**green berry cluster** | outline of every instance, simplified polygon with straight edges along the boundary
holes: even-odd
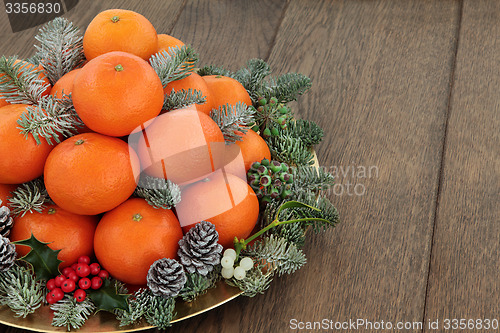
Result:
[[[249,184],[255,192],[260,201],[269,202],[273,199],[279,198],[284,199],[288,198],[292,193],[291,188],[293,181],[293,176],[287,164],[272,160],[264,159],[260,162],[254,162],[249,170],[247,174],[247,179]]]
[[[278,103],[278,99],[276,97],[272,97],[268,100],[263,97],[259,97],[255,115],[256,124],[251,128],[255,131],[261,131],[262,136],[265,138],[272,136],[278,136],[279,132],[278,127],[285,129],[289,120],[291,119],[291,114],[289,109],[284,103]]]

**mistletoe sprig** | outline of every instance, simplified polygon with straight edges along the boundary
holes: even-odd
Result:
[[[309,222],[321,222],[329,224],[333,226],[336,224],[326,219],[314,217],[306,218],[295,219],[291,220],[279,221],[279,215],[283,210],[291,208],[307,208],[314,211],[321,211],[317,208],[297,201],[288,201],[281,206],[276,213],[276,217],[271,223],[254,234],[246,239],[241,239],[235,238],[234,242],[234,246],[236,253],[237,259],[242,250],[246,250],[249,243],[255,240],[270,229],[283,225],[296,223]]]

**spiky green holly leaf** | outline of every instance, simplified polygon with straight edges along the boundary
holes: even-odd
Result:
[[[127,300],[130,295],[124,294],[120,294],[117,289],[116,285],[111,283],[110,279],[104,279],[102,287],[100,289],[91,291],[88,296],[94,303],[99,311],[102,310],[111,312],[117,309],[128,310],[128,305]]]
[[[40,242],[32,233],[29,239],[13,242],[15,245],[25,245],[30,247],[31,249],[29,253],[20,259],[31,264],[34,270],[37,280],[48,280],[59,274],[58,268],[60,263],[62,262],[58,257],[60,250],[53,250],[47,245],[51,243]]]

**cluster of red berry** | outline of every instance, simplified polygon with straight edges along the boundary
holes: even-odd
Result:
[[[65,294],[69,294],[74,292],[73,297],[79,302],[84,301],[87,295],[85,290],[90,288],[96,290],[100,288],[103,283],[103,279],[109,278],[109,273],[105,270],[102,269],[98,263],[90,263],[90,258],[86,256],[79,257],[77,262],[68,267],[66,267],[62,270],[62,274],[52,279],[48,280],[46,285],[49,292],[46,297],[47,302],[51,304],[55,303],[63,298]]]

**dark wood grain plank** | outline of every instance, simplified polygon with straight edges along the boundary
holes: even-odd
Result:
[[[148,18],[156,29],[158,33],[170,33],[184,5],[184,1],[174,0],[157,1],[111,0],[105,0],[101,1],[79,1],[77,6],[63,16],[72,22],[84,32],[85,28],[96,15],[101,11],[114,8],[118,8],[132,10],[138,12]],[[2,4],[0,14],[0,55],[17,55],[22,58],[26,58],[32,55],[35,51],[34,45],[35,43],[34,37],[37,33],[40,27],[36,27],[15,33],[11,31],[8,20]]]
[[[498,269],[500,264],[500,97],[498,93],[500,86],[498,67],[500,62],[500,4],[495,1],[465,1],[463,11],[457,60],[444,158],[441,195],[439,202],[435,232],[427,298],[426,317],[431,320],[458,319],[498,319],[499,310],[500,284],[498,277]]]
[[[309,261],[305,269],[275,281],[268,292],[253,299],[243,298],[173,328],[172,332],[202,332],[208,327],[219,332],[290,332],[290,320],[319,321],[325,318],[338,321],[361,318],[373,321],[421,321],[423,317],[431,238],[448,101],[450,78],[456,44],[458,17],[458,2],[385,1],[381,2],[351,1],[290,1],[269,60],[277,73],[295,71],[310,75],[314,82],[311,92],[300,99],[297,108],[300,117],[315,120],[325,128],[326,138],[317,150],[322,166],[377,166],[380,176],[369,179],[340,178],[338,183],[359,182],[367,188],[365,196],[329,195],[339,208],[344,222],[334,232],[311,237],[305,248]]]
[[[318,152],[321,164],[327,166],[377,166],[380,176],[369,179],[339,179],[339,183],[358,182],[366,185],[366,194],[362,196],[331,196],[338,206],[344,223],[329,237],[315,237],[307,249],[310,256],[308,268],[288,279],[295,290],[282,298],[283,290],[266,295],[271,302],[280,299],[288,306],[281,313],[282,322],[270,321],[269,328],[283,328],[291,317],[309,321],[327,318],[338,321],[360,318],[372,321],[421,321],[423,312],[430,244],[448,96],[450,75],[453,62],[458,20],[458,3],[454,1],[435,2],[409,1],[404,2],[392,1],[377,2],[347,1],[333,4],[295,1],[291,4],[270,59],[272,64],[284,71],[291,70],[309,74],[317,85],[297,104],[302,117],[316,120],[325,127],[326,137]]]
[[[282,0],[247,1],[243,0],[234,1],[218,0],[189,0],[176,25],[172,31],[172,35],[193,46],[200,53],[200,65],[211,64],[223,65],[229,69],[235,70],[245,65],[246,61],[252,58],[264,58],[268,55],[271,44],[275,36],[286,1]]]

